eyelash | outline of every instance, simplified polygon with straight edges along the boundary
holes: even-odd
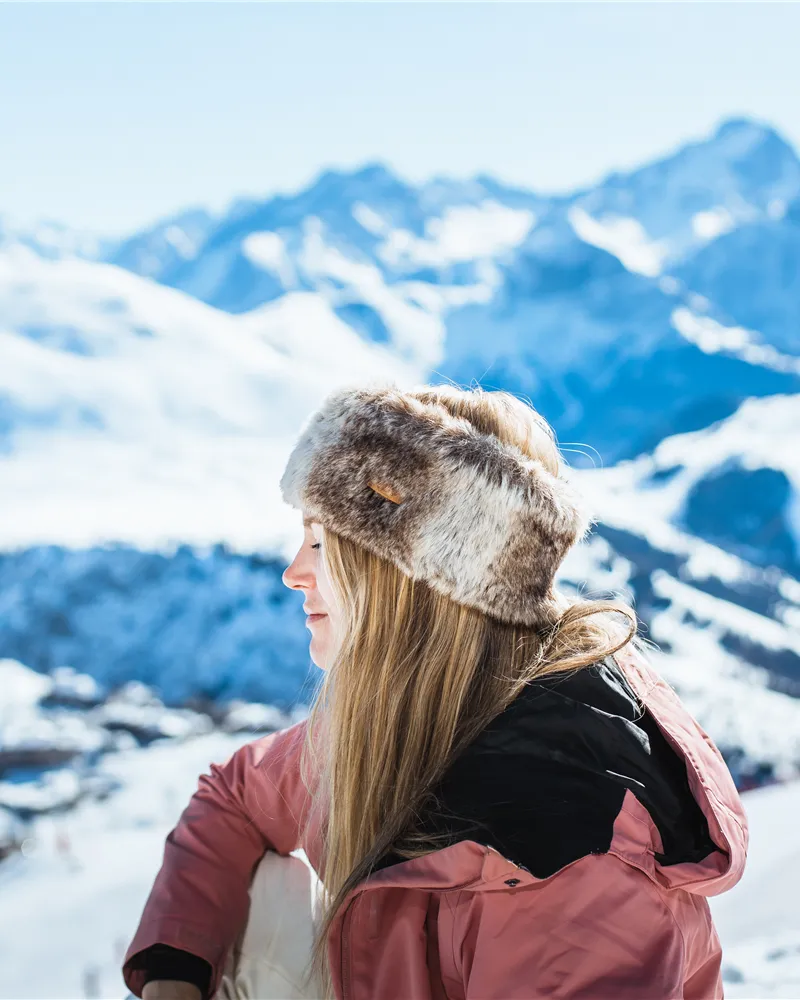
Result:
[[[317,549],[321,547],[321,543],[316,543],[311,546],[312,549]]]

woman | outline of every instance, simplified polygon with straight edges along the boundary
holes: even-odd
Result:
[[[627,1000],[721,997],[720,948],[705,897],[730,889],[742,875],[747,843],[745,817],[731,777],[717,749],[650,665],[637,644],[635,614],[622,603],[569,599],[553,585],[557,568],[592,522],[563,472],[551,429],[531,408],[510,394],[440,385],[403,392],[393,386],[343,389],[331,394],[303,429],[280,482],[285,499],[304,513],[305,538],[283,581],[304,594],[314,662],[327,669],[309,720],[245,746],[205,777],[166,843],[164,860],[123,967],[128,987],[144,997],[215,996],[247,920],[254,871],[261,862],[303,848],[325,887],[313,951],[315,979],[325,995],[350,1000],[464,1000],[546,997]]]

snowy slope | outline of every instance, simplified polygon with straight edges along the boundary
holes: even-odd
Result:
[[[123,786],[108,802],[87,801],[65,817],[43,817],[29,829],[23,852],[0,864],[0,996],[7,1000],[28,1000],[84,998],[86,978],[93,967],[98,970],[100,997],[121,997],[127,994],[118,969],[162,856],[164,838],[194,789],[198,773],[205,771],[210,760],[223,760],[247,738],[216,733],[179,745],[169,743],[144,750],[129,750],[108,759],[105,772]],[[69,849],[59,854],[56,844],[59,833],[68,837]]]
[[[778,395],[767,398],[745,400],[731,416],[697,432],[673,435],[663,440],[651,454],[609,469],[585,473],[587,487],[598,494],[605,516],[613,519],[613,506],[628,526],[651,531],[657,523],[672,524],[761,566],[778,566],[796,576],[800,575],[800,451],[796,445],[800,422],[800,395]],[[626,503],[633,493],[639,498],[634,511]]]
[[[724,949],[724,972],[726,997],[747,1000],[774,998],[796,999],[800,994],[800,918],[797,901],[800,896],[800,843],[796,834],[800,820],[800,782],[760,789],[745,794],[744,801],[749,823],[751,840],[746,869],[740,883],[729,892],[709,901]]]
[[[616,596],[635,606],[651,646],[649,654],[657,668],[677,690],[693,714],[722,750],[741,788],[775,778],[786,780],[800,776],[800,640],[791,619],[800,613],[800,585],[786,577],[784,622],[766,606],[757,611],[746,606],[774,593],[775,582],[766,583],[748,564],[674,529],[671,535],[645,537],[607,525],[568,555],[559,578],[564,588],[589,598]],[[636,494],[628,499],[636,507]]]
[[[276,474],[302,421],[331,387],[352,380],[390,377],[405,385],[421,375],[379,345],[365,343],[313,293],[298,294],[262,309],[255,315],[235,317],[117,267],[78,259],[46,260],[19,246],[0,256],[0,473],[0,545],[5,548],[54,541],[81,547],[111,539],[149,547],[182,542],[213,543],[221,539],[252,550],[282,543],[291,513],[279,499]]]
[[[622,591],[634,598],[638,613],[647,625],[647,634],[666,651],[662,669],[721,745],[746,747],[751,759],[782,761],[779,771],[791,760],[798,761],[800,689],[800,586],[796,578],[798,483],[794,443],[798,397],[746,401],[733,416],[703,431],[666,438],[652,455],[605,469],[578,472],[583,491],[592,498],[600,523],[597,532],[626,567]],[[583,565],[572,578],[593,580],[591,566]]]

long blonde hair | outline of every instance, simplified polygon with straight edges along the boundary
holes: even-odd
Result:
[[[344,537],[322,529],[322,558],[341,615],[340,641],[311,708],[301,767],[317,808],[323,810],[321,875],[324,887],[323,907],[308,970],[323,983],[325,997],[334,997],[326,950],[330,925],[349,892],[367,877],[387,849],[406,859],[428,853],[441,845],[414,829],[422,801],[453,758],[535,678],[588,666],[626,645],[637,633],[634,611],[621,601],[569,598],[554,587],[546,605],[547,626],[539,630],[503,623],[473,608],[458,604]],[[426,403],[437,404],[543,463],[556,476],[563,462],[551,428],[532,407],[508,392],[440,385],[420,388],[407,393]]]

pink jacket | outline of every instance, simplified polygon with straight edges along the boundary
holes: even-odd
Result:
[[[390,857],[349,895],[332,928],[328,949],[338,999],[348,1000],[511,1000],[515,998],[584,998],[588,1000],[695,1000],[722,997],[721,951],[706,898],[731,888],[741,878],[747,850],[747,824],[740,800],[722,756],[669,687],[637,652],[630,649],[567,680],[542,684],[527,701],[519,698],[452,768],[444,798],[468,825],[453,828],[453,843],[425,857],[407,861]],[[247,918],[249,880],[265,850],[286,854],[302,846],[318,872],[318,834],[301,835],[309,804],[297,771],[304,722],[241,747],[224,765],[212,765],[166,843],[164,859],[122,969],[129,988],[139,996],[145,980],[133,957],[159,942],[207,960],[212,970],[210,996],[216,990],[227,953]],[[631,690],[645,703],[649,720],[627,713]]]

